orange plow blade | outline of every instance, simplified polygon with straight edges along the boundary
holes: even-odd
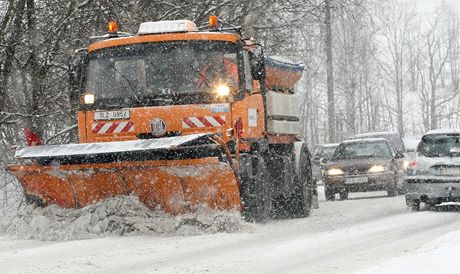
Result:
[[[131,161],[125,154],[122,161],[83,163],[73,164],[67,159],[67,164],[57,164],[51,160],[51,164],[43,165],[36,163],[29,165],[17,165],[9,166],[8,170],[16,176],[27,194],[39,199],[46,204],[55,204],[62,207],[79,208],[104,199],[119,195],[137,195],[140,201],[153,209],[160,209],[172,214],[177,214],[192,211],[198,206],[206,205],[211,209],[240,209],[240,198],[237,178],[231,166],[218,157],[212,156],[208,157],[204,154],[199,157],[184,159],[188,156],[183,154],[187,152],[187,147],[181,150],[173,149],[179,157],[173,157],[169,155],[167,160],[140,160]],[[154,150],[144,152],[150,155],[161,154],[166,155],[164,151],[160,153]],[[206,149],[208,146],[194,146],[192,151]],[[139,155],[133,157],[138,160]]]

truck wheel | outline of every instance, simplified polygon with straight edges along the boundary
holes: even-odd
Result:
[[[291,218],[304,218],[309,216],[311,211],[313,196],[314,189],[315,185],[314,180],[312,175],[312,171],[310,159],[310,155],[307,148],[304,145],[301,152],[299,167],[299,171],[297,175],[296,173],[294,184],[294,191],[291,195],[289,203],[290,210],[289,210]]]
[[[307,183],[302,183],[302,181],[296,178],[295,181],[295,188],[294,186],[295,191],[289,200],[289,205],[290,209],[288,211],[291,218],[304,218],[309,216],[311,209],[312,205],[313,193],[312,189],[305,184]]]
[[[339,192],[340,200],[344,200],[348,199],[348,192],[346,191],[341,191]]]
[[[242,213],[243,217],[246,221],[261,223],[265,223],[269,220],[271,208],[271,200],[269,182],[267,175],[267,170],[265,162],[262,157],[249,155],[252,167],[252,172],[248,172],[249,176],[247,178],[243,178],[242,183],[242,193],[241,197],[244,205]]]

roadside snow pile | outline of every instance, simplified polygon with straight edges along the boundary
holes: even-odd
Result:
[[[459,273],[460,265],[458,258],[458,254],[460,253],[460,229],[446,234],[426,243],[420,248],[397,257],[391,258],[374,266],[359,272],[359,274],[366,274],[391,273],[395,274],[420,273],[434,273],[455,274]]]
[[[23,239],[56,240],[72,240],[94,238],[117,235],[124,236],[153,234],[190,235],[212,234],[219,232],[237,232],[243,230],[244,224],[238,211],[217,211],[206,208],[199,209],[194,213],[190,213],[177,216],[172,216],[161,211],[152,211],[140,202],[136,196],[119,196],[79,209],[64,209],[57,206],[50,206],[43,208],[36,208],[30,205],[21,210],[12,218],[6,218],[0,222],[0,233]]]

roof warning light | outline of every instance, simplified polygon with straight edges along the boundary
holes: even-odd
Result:
[[[108,33],[112,34],[116,34],[118,31],[118,24],[114,21],[110,21],[108,24]]]

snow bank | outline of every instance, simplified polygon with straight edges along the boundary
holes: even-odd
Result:
[[[177,216],[172,216],[161,211],[152,211],[140,202],[136,196],[119,196],[79,209],[66,209],[55,206],[50,206],[43,208],[36,208],[32,206],[28,206],[22,209],[14,216],[0,220],[0,234],[5,234],[19,239],[60,240],[73,240],[94,238],[110,236],[141,235],[151,234],[192,235],[211,234],[219,232],[240,232],[245,225],[237,211],[218,211],[207,208],[200,208],[194,213],[190,213]]]
[[[11,216],[16,212],[23,197],[23,189],[13,176],[3,171],[5,167],[0,164],[0,216]]]
[[[419,249],[415,251],[409,252],[399,257],[395,257],[357,273],[360,274],[364,274],[391,273],[395,274],[420,273],[434,273],[455,274],[459,273],[459,269],[460,265],[458,260],[458,256],[460,253],[460,229],[449,233],[424,245]]]

